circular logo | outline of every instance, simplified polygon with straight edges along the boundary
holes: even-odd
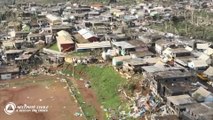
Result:
[[[16,107],[15,103],[11,102],[10,102],[5,106],[4,110],[6,114],[10,115],[15,112]]]

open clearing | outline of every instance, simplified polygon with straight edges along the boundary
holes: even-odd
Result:
[[[55,76],[52,77],[48,76],[39,76],[34,78],[30,77],[25,78],[16,80],[13,80],[9,81],[10,87],[0,89],[0,120],[54,120],[84,120],[84,117],[77,117],[74,115],[76,112],[80,112],[78,104],[75,101],[73,97],[71,97],[65,83],[63,83],[58,80],[57,80]],[[30,105],[42,105],[49,106],[48,112],[42,113],[15,113],[11,115],[9,115],[5,114],[3,109],[8,102],[13,102],[17,105],[21,105],[25,104]],[[1,81],[0,84],[8,83],[8,81]],[[34,83],[32,82],[35,81]]]
[[[125,79],[123,78],[111,67],[99,65],[93,65],[89,66],[80,66],[77,68],[80,73],[77,74],[85,74],[86,78],[91,81],[92,87],[96,92],[99,102],[100,102],[105,106],[103,107],[115,109],[119,107],[122,103],[120,102],[122,102],[119,96],[118,90],[120,85],[125,82]]]
[[[124,110],[124,111],[128,112],[127,104],[126,104],[125,100],[121,98],[118,91],[119,87],[123,85],[126,81],[126,79],[122,78],[112,67],[103,65],[91,65],[87,66],[81,65],[79,65],[75,67],[75,77],[79,79],[79,78],[83,78],[83,81],[79,80],[78,80],[74,83],[78,85],[78,88],[85,100],[85,101],[89,103],[96,108],[96,114],[99,119],[112,119],[109,116],[108,112],[111,112],[102,110],[104,109],[107,110],[111,110],[115,111],[111,113],[115,114],[119,112],[118,111]],[[85,81],[90,81],[92,87],[86,90],[85,89],[84,85]],[[70,66],[67,70],[66,72],[72,73],[73,67]],[[87,94],[85,94],[87,90],[87,92],[92,91],[91,95]],[[103,109],[99,109],[102,108],[104,108]],[[96,101],[98,102],[93,102]],[[104,115],[103,114],[104,111]]]

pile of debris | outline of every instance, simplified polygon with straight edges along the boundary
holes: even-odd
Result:
[[[95,63],[99,60],[97,58],[93,57],[83,58],[79,57],[77,58],[73,58],[72,60],[74,64],[86,64],[91,63]]]
[[[142,117],[144,116],[146,112],[151,112],[156,111],[156,110],[159,106],[161,102],[158,98],[151,93],[149,93],[145,96],[140,96],[139,94],[135,97],[133,105],[131,108],[130,116],[134,118]]]
[[[42,66],[37,69],[33,69],[30,73],[31,76],[43,75],[47,75],[54,76],[55,74],[55,72],[56,70],[50,67],[49,68],[44,66]]]

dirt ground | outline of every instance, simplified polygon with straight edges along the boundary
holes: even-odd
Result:
[[[94,107],[96,112],[96,118],[99,120],[104,120],[104,114],[102,108],[101,110],[101,105],[97,98],[96,93],[95,95],[95,91],[90,88],[86,88],[84,84],[85,82],[86,81],[82,81],[75,79],[76,80],[72,79],[70,79],[74,81],[73,82],[79,90],[79,91],[81,94],[86,103]]]
[[[44,76],[38,76],[40,77],[32,78],[25,78],[17,80],[12,80],[8,83],[12,84],[25,81],[41,80],[39,82],[35,84],[29,83],[22,85],[15,86],[7,88],[0,89],[0,120],[84,120],[84,117],[77,117],[74,115],[76,112],[80,112],[78,104],[75,102],[74,98],[70,96],[70,93],[69,93],[65,83],[63,83],[56,79],[56,77]],[[14,114],[10,115],[5,114],[4,110],[3,110],[5,106],[8,102],[13,102],[17,105],[21,105],[25,104],[30,105],[42,105],[49,106],[48,112],[40,113],[35,113],[31,112],[27,113],[19,113],[15,112]],[[49,79],[47,83],[47,81],[43,82],[42,79],[46,79],[45,80]],[[0,81],[0,84],[5,83],[7,82],[3,81],[5,82]]]
[[[84,80],[74,79],[70,77],[70,81],[71,79],[72,81],[75,86],[79,91],[86,103],[90,105],[95,108],[96,115],[95,118],[97,118],[99,120],[104,120],[104,112],[102,108],[101,109],[101,105],[100,102],[99,102],[95,92],[93,89],[94,88],[86,88],[85,85],[85,81],[90,79],[88,77],[85,73],[82,72],[84,71],[76,71],[75,74],[81,77],[82,78],[84,78],[82,79]],[[70,66],[66,69],[68,69],[72,70],[72,66]]]

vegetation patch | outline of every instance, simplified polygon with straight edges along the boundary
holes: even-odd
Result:
[[[122,103],[121,99],[120,99],[118,91],[119,87],[120,86],[125,83],[126,80],[119,75],[112,67],[108,66],[95,65],[87,66],[86,66],[81,65],[77,66],[78,71],[83,71],[83,73],[87,75],[91,82],[92,86],[92,87],[96,92],[98,98],[105,108],[117,109]]]
[[[57,43],[53,44],[53,45],[48,48],[55,51],[59,51],[59,49],[57,45]]]

